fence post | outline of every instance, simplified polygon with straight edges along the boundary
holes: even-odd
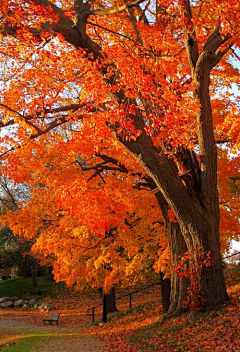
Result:
[[[94,323],[95,317],[95,313],[94,315],[95,311],[94,313],[94,308],[92,308],[92,323]]]
[[[105,292],[103,290],[103,322],[106,323],[107,321],[107,301]]]
[[[132,295],[130,292],[129,297],[129,309],[133,308],[132,307]]]

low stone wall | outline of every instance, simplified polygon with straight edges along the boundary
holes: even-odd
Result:
[[[42,302],[38,301],[35,299],[25,300],[27,299],[21,299],[14,297],[3,297],[1,298],[0,299],[0,307],[3,308],[21,307],[26,308],[37,309],[41,311],[49,312],[51,310],[51,306],[49,304]]]

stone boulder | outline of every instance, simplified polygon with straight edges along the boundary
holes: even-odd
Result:
[[[22,307],[28,309],[28,308],[33,309],[37,309],[43,312],[49,312],[51,308],[52,307],[48,304],[43,302],[38,301],[35,299],[25,300],[27,299],[20,299],[16,297],[11,297],[13,298],[7,297],[3,297],[1,298],[0,299],[0,308],[17,307],[15,308]]]
[[[14,301],[5,301],[1,303],[0,302],[0,307],[3,308],[13,307],[14,305]]]
[[[25,300],[21,299],[17,300],[16,300],[14,304],[14,307],[20,307],[24,306],[25,302]]]
[[[34,306],[37,302],[35,299],[31,299],[29,302],[30,307],[31,306]]]
[[[36,304],[35,302],[34,309],[39,309],[39,307],[43,304],[41,302],[37,302]]]
[[[10,301],[12,299],[9,297],[3,297],[1,298],[0,299],[0,303],[7,301]]]
[[[51,308],[52,307],[48,304],[46,304],[42,303],[44,304],[40,305],[38,309],[40,310],[38,311],[45,312],[49,312]]]

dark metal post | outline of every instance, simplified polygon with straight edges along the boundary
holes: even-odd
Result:
[[[95,313],[94,315],[95,311],[94,313],[94,307],[92,310],[92,323],[94,323],[95,317]]]
[[[129,294],[129,309],[133,308],[132,307],[132,294]]]
[[[107,321],[107,300],[105,292],[104,294],[104,289],[103,291],[103,322],[106,323]]]

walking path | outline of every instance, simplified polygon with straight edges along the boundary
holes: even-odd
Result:
[[[30,311],[28,316],[26,313],[22,316],[20,312],[11,311],[5,312],[0,310],[0,345],[6,342],[13,341],[26,335],[35,336],[45,334],[52,334],[52,337],[48,337],[44,342],[39,342],[30,352],[106,352],[107,349],[103,342],[93,336],[84,335],[83,330],[84,324],[86,327],[86,321],[79,325],[76,320],[77,325],[67,326],[63,319],[63,323],[61,327],[61,320],[59,325],[43,325],[42,320],[42,316],[34,316]],[[24,352],[23,350],[18,352]]]

